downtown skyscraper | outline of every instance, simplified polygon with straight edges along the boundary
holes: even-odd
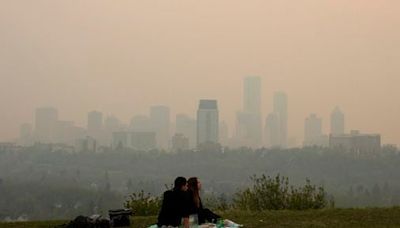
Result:
[[[262,131],[261,108],[261,77],[246,77],[243,82],[243,110],[237,113],[236,138],[240,140],[240,144],[251,147],[257,147],[261,145],[262,139]]]
[[[282,92],[277,92],[274,94],[273,107],[273,112],[278,116],[279,122],[279,144],[280,148],[287,148],[288,134],[288,99],[286,93]]]
[[[280,136],[280,125],[279,116],[275,113],[270,113],[267,117],[266,119],[264,135],[265,139],[265,146],[271,148],[279,148],[281,147]]]
[[[332,112],[330,118],[331,116],[331,127],[330,134],[333,135],[341,135],[345,134],[345,117],[343,113],[339,108],[340,107],[336,107]]]
[[[246,112],[256,114],[260,114],[261,110],[261,78],[256,76],[251,76],[253,77],[246,77],[243,82],[243,110]]]
[[[206,143],[219,143],[219,114],[217,102],[216,100],[200,100],[198,109],[197,114],[197,146]]]

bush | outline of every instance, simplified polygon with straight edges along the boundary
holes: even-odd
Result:
[[[226,195],[222,193],[218,196],[214,195],[215,194],[206,195],[203,202],[205,207],[214,211],[222,212],[227,210],[231,208],[231,207],[230,203],[229,203]]]
[[[143,190],[137,193],[132,193],[125,202],[124,205],[125,208],[132,209],[134,215],[142,216],[157,215],[160,209],[161,205],[161,198],[159,197],[155,197],[150,195],[150,193],[145,194]]]
[[[278,174],[275,178],[263,175],[260,177],[254,176],[250,178],[253,182],[253,186],[235,194],[233,201],[233,206],[238,209],[245,210],[281,210],[286,209],[295,210],[318,209],[325,208],[328,204],[327,195],[323,187],[317,187],[311,184],[310,180],[307,179],[305,185],[297,188],[293,186],[289,186],[289,179],[286,177],[282,177]],[[332,201],[330,205],[333,205]]]

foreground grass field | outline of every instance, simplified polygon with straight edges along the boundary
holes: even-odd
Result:
[[[371,208],[369,209],[334,209],[320,210],[298,211],[270,211],[258,212],[232,211],[223,213],[223,216],[236,222],[242,224],[247,228],[290,227],[351,227],[378,227],[400,227],[400,208]],[[65,223],[65,221],[45,221],[41,222],[32,222],[10,223],[0,223],[0,228],[46,228],[52,228],[58,225]],[[132,227],[139,228],[144,228],[156,222],[156,217],[133,217]]]

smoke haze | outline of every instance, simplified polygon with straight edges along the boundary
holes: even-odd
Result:
[[[400,29],[400,2],[395,0],[340,0],[336,1],[324,0],[278,1],[254,0],[250,1],[228,0],[176,0],[108,1],[98,0],[76,1],[59,1],[45,0],[25,1],[3,0],[0,9],[0,140],[9,140],[17,137],[19,125],[24,122],[33,122],[35,107],[53,105],[59,110],[60,118],[74,121],[79,125],[86,125],[86,113],[94,109],[118,116],[126,123],[135,114],[147,114],[150,105],[161,104],[170,106],[172,113],[186,113],[194,117],[199,98],[218,99],[221,120],[226,120],[233,132],[236,111],[242,109],[242,85],[244,77],[255,75],[262,77],[262,111],[264,120],[272,108],[273,92],[281,90],[287,92],[289,103],[289,137],[296,137],[299,143],[303,136],[304,119],[311,113],[316,113],[323,118],[323,130],[328,133],[330,113],[337,104],[345,112],[347,129],[358,129],[363,132],[382,133],[383,143],[400,143],[400,105],[398,101],[400,80]]]

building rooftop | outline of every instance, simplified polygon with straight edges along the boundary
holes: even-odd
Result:
[[[367,137],[365,136],[372,137],[379,137],[382,135],[378,134],[369,134],[361,133],[358,131],[351,131],[351,133],[349,134],[343,134],[335,135],[331,135],[331,137],[340,138],[338,137],[343,138],[361,137]]]
[[[217,100],[200,100],[199,107],[199,109],[218,109],[217,102]]]

